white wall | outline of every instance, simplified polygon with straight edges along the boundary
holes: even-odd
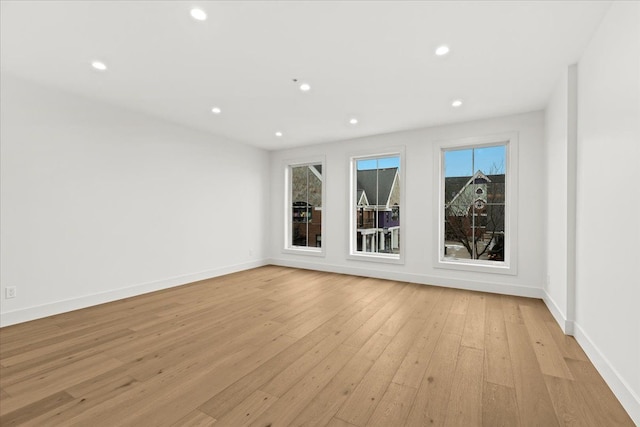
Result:
[[[545,175],[546,182],[545,189],[547,197],[546,212],[546,257],[547,275],[545,279],[545,291],[550,299],[554,302],[561,318],[566,318],[566,311],[567,239],[567,154],[568,140],[567,136],[568,118],[568,70],[564,70],[555,87],[545,112],[545,163],[546,171]]]
[[[635,421],[640,425],[640,299],[639,243],[640,239],[640,195],[637,184],[640,160],[640,2],[614,2],[578,64],[577,238],[576,313],[575,336]]]
[[[325,172],[327,199],[323,211],[323,244],[327,253],[324,258],[283,253],[283,221],[273,220],[269,248],[272,262],[278,264],[449,286],[540,297],[542,292],[544,257],[543,253],[544,195],[544,182],[542,178],[544,137],[544,116],[542,112],[525,114],[369,137],[297,149],[282,150],[271,153],[271,190],[272,194],[271,215],[275,219],[284,217],[284,160],[317,155],[326,156]],[[434,205],[434,192],[438,187],[434,172],[434,143],[447,140],[514,132],[519,134],[519,239],[521,243],[519,253],[518,274],[514,276],[497,274],[447,270],[433,267],[436,262],[434,225],[437,209]],[[404,145],[406,149],[406,198],[402,203],[402,237],[405,241],[405,265],[377,263],[348,259],[348,159],[351,154],[364,150],[381,150]]]
[[[259,208],[269,204],[268,152],[55,90],[41,87],[8,75],[2,72],[1,135],[1,283],[1,322],[5,325],[260,265],[264,261],[267,220]],[[16,286],[17,298],[6,300],[4,291],[6,286]]]
[[[572,334],[575,314],[575,207],[576,177],[577,85],[577,66],[573,65],[563,71],[554,88],[545,111],[545,164],[546,222],[545,226],[546,236],[546,270],[544,299],[555,318],[566,333]]]

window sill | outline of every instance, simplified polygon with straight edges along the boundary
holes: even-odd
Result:
[[[324,257],[325,255],[324,251],[320,248],[316,248],[310,247],[312,248],[300,247],[289,247],[283,249],[282,252],[288,254],[301,255],[321,257]]]
[[[347,256],[347,259],[351,260],[373,262],[381,263],[400,264],[404,264],[404,259],[399,255],[392,254],[370,253],[352,253]]]
[[[493,274],[518,275],[514,265],[503,262],[498,262],[475,260],[451,259],[439,259],[434,267],[437,268],[455,270],[477,272]]]

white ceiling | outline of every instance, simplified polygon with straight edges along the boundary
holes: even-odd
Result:
[[[153,1],[1,1],[1,71],[50,85],[267,149],[275,149],[542,109],[563,68],[576,62],[611,2],[590,1],[476,2],[325,1],[307,2],[281,1],[259,2]],[[209,19],[200,23],[189,16],[193,5],[206,11]],[[451,46],[451,53],[443,59],[434,55],[435,48],[443,43]],[[102,73],[91,68],[90,62],[96,59],[106,62],[108,70]],[[311,83],[312,90],[302,94],[293,78]],[[465,101],[461,108],[453,109],[450,102],[458,97]],[[352,115],[360,120],[355,127],[347,122]],[[220,106],[222,114],[212,115],[212,106]],[[278,130],[285,134],[279,138],[273,134]]]

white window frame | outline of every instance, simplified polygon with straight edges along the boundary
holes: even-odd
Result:
[[[401,146],[380,150],[371,150],[364,152],[353,153],[349,156],[348,163],[348,181],[349,185],[348,198],[348,211],[349,219],[348,223],[349,245],[347,259],[351,260],[398,264],[404,264],[407,232],[406,222],[406,199],[405,190],[406,186],[405,171],[405,147]],[[362,252],[357,252],[357,232],[356,215],[357,213],[355,209],[357,201],[357,160],[364,160],[375,159],[383,157],[393,157],[395,156],[400,157],[400,166],[399,177],[401,185],[400,188],[400,197],[401,201],[400,210],[400,228],[401,232],[399,248],[400,254],[393,254]]]
[[[435,192],[434,202],[436,223],[434,232],[436,237],[434,252],[437,258],[434,267],[438,268],[467,271],[512,275],[517,275],[518,218],[518,134],[514,132],[503,134],[465,138],[449,141],[443,141],[434,145],[435,175],[435,180],[439,185],[438,191]],[[444,258],[444,212],[445,190],[444,164],[446,151],[497,146],[505,145],[505,158],[506,162],[505,175],[505,258],[503,262],[481,260]]]
[[[324,257],[325,253],[326,243],[324,238],[326,226],[326,172],[326,162],[324,156],[316,156],[302,159],[291,159],[283,161],[284,181],[284,245],[282,251],[284,253],[303,255],[318,256]],[[291,198],[292,182],[292,168],[304,166],[316,165],[318,164],[322,165],[322,208],[321,206],[322,214],[321,232],[322,240],[321,247],[305,247],[292,245],[292,202]]]

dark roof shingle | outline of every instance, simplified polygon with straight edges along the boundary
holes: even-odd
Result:
[[[357,191],[363,190],[366,194],[368,200],[371,205],[385,205],[389,198],[398,167],[390,168],[366,170],[361,170],[357,171]]]

